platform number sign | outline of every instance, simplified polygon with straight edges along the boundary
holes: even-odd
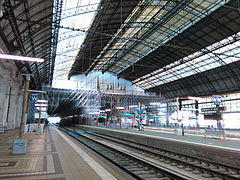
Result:
[[[221,98],[221,96],[213,96],[212,99],[212,103],[215,105],[220,105],[222,101]]]
[[[33,104],[36,104],[38,99],[38,94],[31,94],[31,100]]]

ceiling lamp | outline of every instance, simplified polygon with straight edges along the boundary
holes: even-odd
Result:
[[[43,62],[44,60],[45,59],[31,57],[23,56],[12,55],[4,54],[0,54],[0,59],[11,60],[22,61],[37,62]]]

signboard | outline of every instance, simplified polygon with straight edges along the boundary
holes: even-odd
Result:
[[[126,113],[122,113],[119,115],[124,116],[133,117],[134,115],[135,114]]]
[[[143,114],[143,111],[138,111],[138,114]]]
[[[41,112],[41,119],[47,119],[48,118],[48,114],[45,112]],[[39,113],[35,113],[34,116],[35,119],[39,118]]]
[[[154,119],[154,117],[152,116],[148,116],[149,119]]]
[[[212,103],[215,105],[220,105],[222,101],[221,98],[221,96],[213,96],[212,99]]]
[[[154,114],[158,113],[158,108],[156,107],[152,108],[146,108],[146,109],[147,112],[156,113]]]
[[[213,112],[220,111],[224,111],[227,109],[224,107],[213,107],[209,108],[201,108],[201,112]]]
[[[222,119],[222,114],[220,113],[221,114],[215,113],[211,113],[213,114],[204,114],[204,119],[215,120],[222,120],[223,118]]]
[[[13,146],[12,153],[13,155],[20,154],[26,154],[27,142],[27,140],[25,139],[15,139],[13,142]]]
[[[38,94],[31,94],[31,100],[33,104],[36,104],[38,99]]]

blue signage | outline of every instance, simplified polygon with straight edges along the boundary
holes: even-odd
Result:
[[[220,105],[222,101],[221,98],[221,96],[213,96],[212,99],[212,103],[215,105]]]
[[[38,94],[31,94],[31,100],[33,104],[37,104],[36,103],[38,99]]]

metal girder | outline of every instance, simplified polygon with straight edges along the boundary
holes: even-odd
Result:
[[[42,4],[42,3],[50,1],[48,0],[42,0],[40,1],[39,1],[35,4],[28,8],[30,9],[28,9],[30,12],[31,9],[36,8]],[[25,3],[29,1],[27,0],[21,0],[18,4],[12,7],[14,11],[16,9]],[[42,12],[43,10],[39,11],[38,11],[34,14],[30,16],[33,17]],[[21,12],[19,15],[20,17],[23,16],[24,12]],[[47,10],[49,8],[48,6]],[[17,20],[17,17],[16,18]]]
[[[206,48],[205,47],[206,50],[215,56],[217,60],[221,61],[224,65],[230,72],[230,74],[231,72],[230,77],[234,77],[233,78],[236,82],[237,83],[232,82],[232,83],[235,87],[236,85],[239,90],[240,88],[240,81],[238,77],[235,73],[225,61],[224,63],[224,60],[218,55],[210,50]]]
[[[113,62],[117,62],[120,59],[126,54],[128,53],[142,41],[148,36],[152,33],[159,27],[163,24],[173,15],[180,9],[184,7],[188,3],[192,0],[184,0],[180,2],[169,12],[160,20],[148,31],[142,36],[138,38],[137,37],[138,41],[136,41],[126,48],[124,45],[114,56],[114,58]],[[110,64],[106,64],[105,67],[103,67],[102,71],[105,72],[115,64],[116,63],[112,63]],[[123,54],[122,54],[121,50],[126,49]],[[117,55],[120,54],[119,56]]]
[[[17,64],[22,66],[18,68],[20,72],[29,73],[29,69],[35,76],[30,80],[35,83],[31,83],[32,88],[37,89],[41,89],[41,83],[50,82],[44,80],[48,79],[48,72],[47,68],[41,68],[41,72],[39,67],[49,63],[48,51],[50,51],[50,46],[47,45],[51,43],[51,39],[47,44],[45,40],[46,33],[51,37],[51,35],[47,32],[51,32],[52,4],[52,0],[40,0],[32,1],[28,0],[18,1],[13,1],[9,0],[5,2],[6,6],[5,11],[3,19],[1,19],[2,23],[1,30],[6,34],[6,38],[9,43],[17,47],[16,51],[11,53],[17,54],[21,54],[27,56],[43,57],[45,60],[42,64],[26,63],[18,62]],[[7,7],[10,11],[8,13]],[[6,23],[9,21],[11,23]],[[45,45],[43,48],[43,44]],[[38,53],[41,52],[41,54]],[[44,79],[41,78],[44,77]]]
[[[59,42],[70,39],[76,37],[84,36],[85,34],[86,33],[82,33],[80,34],[76,34],[68,36],[59,40],[58,42]],[[78,47],[78,49],[79,49],[79,48]]]
[[[220,58],[219,55],[224,55],[222,54],[214,53],[214,54],[216,61],[219,61],[220,60],[220,63],[223,64],[226,71],[224,71],[228,77],[230,77],[229,83],[230,82],[235,87],[239,87],[240,82],[238,77],[236,73],[231,69],[230,68],[229,64],[227,64],[220,59],[218,58]],[[219,82],[217,81],[214,76],[211,78],[216,80],[212,81],[214,80],[209,81],[211,80],[207,77],[205,77],[206,83],[207,88],[208,86],[208,91],[215,91],[214,89],[218,88],[217,87],[223,90],[223,88]],[[201,27],[208,27],[208,24],[216,24],[216,25],[221,27],[225,27],[225,25],[221,23],[220,22],[221,18],[216,19],[212,19],[212,17],[211,16],[207,16],[206,19],[211,21],[203,22],[201,23]],[[191,40],[194,46],[196,43],[197,47],[197,51],[199,48],[203,48],[201,44],[198,43],[198,41],[193,41],[189,38],[192,35],[190,34],[179,34],[179,36],[189,40],[190,42]],[[199,36],[199,40],[201,37],[201,41],[204,41],[206,45],[208,43],[205,37],[211,37],[211,33],[207,33],[203,31],[199,31],[201,32],[201,36]],[[197,27],[199,28],[195,28],[189,32],[194,33],[196,33],[197,32],[202,28]],[[217,31],[214,29],[211,30],[219,34],[223,37],[222,31]],[[234,33],[230,27],[227,27],[226,30],[227,32],[232,33],[230,32]],[[196,74],[196,76],[203,78],[202,74],[200,73]],[[203,53],[211,53],[210,51],[206,50],[206,52],[203,50],[202,49]],[[193,68],[198,69],[198,66],[194,67],[192,64]],[[182,41],[184,39],[180,38],[182,39],[178,39],[178,41]],[[141,78],[140,81],[141,81],[145,78]],[[176,42],[177,42],[177,40],[173,41]],[[230,44],[233,42],[229,42]],[[209,29],[211,27],[210,25]],[[212,37],[213,39],[215,38],[213,37]],[[203,12],[198,12],[201,13]],[[208,14],[203,14],[206,15]],[[223,16],[226,17],[228,16]],[[232,77],[233,79],[230,78]],[[214,81],[214,85],[213,84]]]
[[[53,78],[54,68],[56,56],[58,40],[59,28],[60,23],[61,19],[62,9],[63,0],[55,0],[54,3],[54,10],[55,10],[52,21],[52,34],[51,47],[50,64],[49,62],[50,73],[49,82],[50,86],[52,86],[52,82]]]
[[[96,58],[96,59],[90,66],[86,71],[85,74],[87,74],[92,70],[94,69],[97,64],[102,58],[106,52],[107,51],[104,51],[100,52],[100,54],[98,58]],[[131,16],[131,20],[134,19],[136,19],[140,14],[140,12],[142,12],[148,7],[149,3],[150,2],[145,2],[140,5],[138,6],[142,6],[141,7],[139,11],[139,13],[132,17]],[[111,35],[112,39],[113,38],[109,43],[108,47],[111,47],[113,43],[117,41],[120,37],[121,40],[121,37]],[[123,30],[127,27],[123,27],[125,28],[121,29],[121,31],[125,31]],[[122,21],[121,23],[123,23]]]
[[[17,47],[14,46],[13,42],[8,42],[7,38],[4,33],[4,32],[0,27],[0,34],[1,38],[6,46],[9,52],[11,52],[11,53],[17,50]]]
[[[88,34],[86,38],[84,43],[87,44],[89,44],[89,42],[91,39],[96,29],[99,24],[104,13],[107,9],[107,8],[110,4],[110,1],[104,1],[102,5],[103,8],[102,9],[99,5],[98,13],[96,17],[94,26],[89,29]],[[80,51],[79,52],[77,56],[80,57],[81,57],[84,52],[86,48],[86,46],[82,46]],[[73,72],[72,73],[72,68],[68,76],[69,79],[70,77],[71,76]],[[75,64],[78,64],[78,61],[75,61],[72,67],[74,67]]]
[[[74,115],[74,110],[81,108],[81,109],[85,110],[85,113],[89,113],[91,111],[99,111],[101,107],[108,107],[112,99],[113,103],[113,104],[117,105],[114,102],[118,102],[120,106],[138,105],[138,103],[144,104],[148,104],[149,102],[162,100],[162,98],[158,96],[151,96],[127,95],[109,94],[101,93],[97,91],[87,90],[72,90],[52,88],[46,88],[47,92],[48,106],[48,113],[51,114],[62,114],[63,112],[67,114]],[[62,108],[67,106],[67,108],[63,109]]]
[[[33,39],[32,27],[29,21],[31,20],[30,16],[29,9],[28,1],[25,1],[24,4],[26,19],[27,19],[28,31],[30,36],[30,40],[32,48],[32,53],[33,57],[36,57],[35,48],[36,48],[34,44]],[[35,64],[35,68],[37,69],[36,74],[37,72],[38,88],[39,89],[41,89],[41,85],[40,76],[38,70],[38,65],[37,63],[33,63]]]
[[[59,56],[65,54],[66,54],[70,52],[78,50],[79,48],[75,46],[76,47],[73,47],[62,52],[58,54],[55,54]]]
[[[96,9],[90,10],[84,10],[86,11],[83,10],[82,12],[78,12],[73,14],[71,14],[64,16],[61,18],[62,20],[73,17],[74,16],[78,16],[82,14],[92,13],[93,12],[97,11],[97,7]]]
[[[10,0],[5,0],[4,7],[9,18],[9,22],[11,26],[13,33],[15,37],[15,39],[22,54],[26,56],[26,51],[23,44],[22,39],[20,35],[20,34],[16,20],[15,14],[14,14],[11,2]],[[25,63],[25,65],[29,74],[33,74],[32,73],[31,69],[28,63]],[[32,84],[37,90],[37,84],[35,80],[35,78],[34,77],[32,81],[32,79],[30,80],[34,83]]]

